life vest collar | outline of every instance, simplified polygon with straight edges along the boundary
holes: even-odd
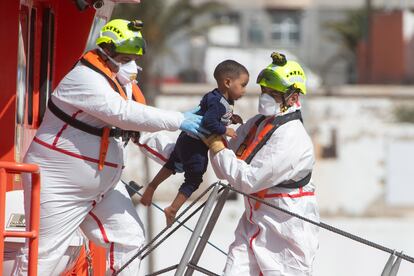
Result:
[[[116,73],[112,72],[105,61],[103,59],[96,49],[88,52],[83,55],[80,60],[82,63],[91,69],[104,76],[108,81],[114,90],[120,94],[122,98],[127,99],[127,95],[122,87],[119,83],[116,78]]]
[[[81,57],[80,61],[85,65],[91,69],[104,76],[108,81],[111,85],[113,89],[121,95],[125,99],[127,99],[127,95],[124,89],[121,85],[116,78],[116,74],[110,69],[106,62],[103,58],[101,54],[95,49],[87,52]],[[136,82],[132,82],[132,99],[140,103],[146,104],[145,98],[141,90]]]

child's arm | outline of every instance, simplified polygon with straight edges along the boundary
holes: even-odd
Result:
[[[226,133],[226,128],[222,122],[221,123],[221,118],[225,113],[226,112],[225,108],[221,103],[217,101],[211,100],[208,104],[207,109],[203,117],[202,124],[202,126],[213,134],[215,134],[222,135]]]

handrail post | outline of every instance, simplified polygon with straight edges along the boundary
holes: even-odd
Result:
[[[34,233],[32,238],[29,239],[29,266],[28,271],[29,275],[37,276],[38,251],[39,236],[40,214],[40,175],[37,173],[32,173],[32,184],[30,214],[30,230]]]
[[[3,271],[4,247],[4,242],[5,222],[5,206],[6,188],[7,176],[6,171],[4,168],[0,168],[0,272],[2,275]]]
[[[39,167],[34,164],[30,164],[0,161],[0,274],[2,273],[3,269],[4,250],[5,234],[9,237],[24,237],[29,238],[29,251],[28,274],[30,276],[37,276],[38,256],[39,231],[40,221],[40,176]],[[31,200],[30,207],[30,223],[29,230],[23,231],[16,232],[12,231],[8,232],[5,231],[5,223],[6,189],[7,175],[8,173],[15,174],[30,173],[32,178]]]

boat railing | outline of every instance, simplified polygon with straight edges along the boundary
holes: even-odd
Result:
[[[29,164],[12,162],[0,161],[0,240],[0,272],[3,271],[4,245],[5,238],[10,237],[21,237],[29,239],[29,251],[28,274],[30,276],[37,276],[38,251],[38,247],[40,211],[40,174],[39,167],[34,164]],[[7,174],[21,174],[24,173],[30,173],[32,180],[30,207],[30,219],[29,230],[25,231],[5,231],[5,224],[6,188]]]

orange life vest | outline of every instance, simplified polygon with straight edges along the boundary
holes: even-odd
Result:
[[[81,62],[93,70],[103,75],[108,81],[111,85],[114,90],[119,93],[122,98],[127,99],[127,95],[123,88],[120,84],[116,78],[116,73],[111,71],[107,64],[98,53],[97,50],[92,50],[83,55],[80,60]],[[110,129],[105,127],[101,139],[101,140],[98,169],[102,170],[104,165],[108,147],[109,145],[109,139]],[[134,81],[132,84],[132,99],[140,103],[146,104],[145,98],[142,92],[138,86]]]
[[[276,117],[271,117],[266,120],[264,126],[257,136],[257,139],[255,139],[257,130],[259,125],[265,120],[265,116],[261,116],[250,129],[244,140],[240,145],[236,152],[236,156],[240,159],[245,161],[246,163],[250,164],[250,163],[257,152],[263,147],[274,132],[277,128],[286,123],[293,120],[302,120],[301,114],[299,110],[282,116]],[[261,199],[263,199],[269,189],[265,189],[253,194],[251,194]],[[281,187],[291,187],[297,184],[293,182],[288,184],[290,186],[278,185]],[[258,201],[256,201],[255,206],[255,211],[259,208],[261,203]],[[303,184],[302,181],[297,182],[298,187]],[[306,176],[304,180],[306,182],[307,178]]]
[[[124,90],[122,86],[121,86],[116,78],[116,73],[110,70],[106,63],[97,52],[97,50],[93,50],[86,53],[81,57],[80,61],[87,66],[93,70],[105,76],[108,81],[116,92],[120,94],[122,98],[127,99],[127,95]],[[138,86],[134,81],[132,85],[133,100],[143,104],[147,104],[145,98],[142,92]]]
[[[272,120],[273,122],[273,117],[267,120],[265,125],[260,132],[256,140],[254,139],[256,135],[257,129],[260,124],[265,118],[263,115],[255,123],[249,131],[244,140],[237,150],[235,155],[240,159],[245,161],[252,153],[255,149],[261,140],[262,141],[265,136],[273,127]],[[262,199],[263,199],[267,192],[267,188],[254,194],[252,194]],[[255,210],[260,207],[260,202],[256,200],[255,206]]]

